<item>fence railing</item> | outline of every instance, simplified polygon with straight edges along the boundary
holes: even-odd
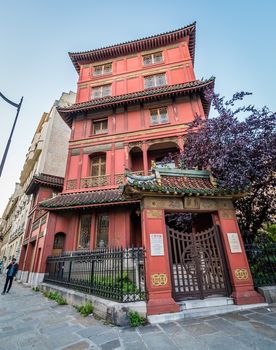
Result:
[[[252,244],[246,243],[245,248],[246,252],[252,275],[254,282],[255,287],[258,287],[268,285],[276,285],[276,243],[250,243]]]
[[[142,248],[106,248],[93,251],[79,252],[68,252],[56,257],[48,257],[44,282],[49,282],[95,295],[105,298],[121,302],[132,302],[145,300],[146,294],[144,271],[145,250]]]

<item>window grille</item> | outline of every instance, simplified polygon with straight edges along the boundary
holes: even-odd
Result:
[[[143,62],[144,66],[146,66],[154,64],[162,63],[163,61],[163,57],[162,52],[158,52],[156,53],[155,53],[143,56]]]
[[[110,63],[106,64],[97,66],[94,67],[94,70],[93,75],[95,76],[104,75],[112,73],[112,63]]]
[[[92,99],[102,98],[103,97],[110,96],[111,94],[111,84],[107,85],[105,85],[92,88]]]
[[[151,125],[156,125],[166,123],[169,121],[168,118],[167,108],[165,107],[161,108],[159,108],[150,110],[150,121]]]
[[[154,87],[163,86],[167,84],[166,82],[166,78],[165,73],[161,73],[163,74],[159,74],[145,77],[144,80],[144,87],[145,89]]]

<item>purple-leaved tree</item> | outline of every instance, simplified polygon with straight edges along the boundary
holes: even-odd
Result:
[[[246,191],[247,195],[236,201],[235,205],[237,210],[240,227],[245,236],[252,235],[254,236],[265,223],[270,223],[275,220],[276,196],[276,114],[271,112],[267,107],[258,109],[251,105],[236,107],[250,93],[242,92],[234,94],[231,100],[227,100],[210,90],[206,96],[212,103],[215,114],[213,118],[207,119],[196,116],[185,139],[185,147],[184,152],[178,155],[178,163],[181,168],[197,168],[209,169],[218,180],[221,187],[229,189],[238,189],[242,192]]]

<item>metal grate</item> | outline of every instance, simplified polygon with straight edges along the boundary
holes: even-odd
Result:
[[[145,300],[146,294],[144,272],[145,249],[141,248],[108,248],[106,249],[100,249],[92,251],[80,251],[63,253],[63,255],[58,257],[48,257],[45,277],[43,282],[48,282],[60,285],[105,298],[121,302],[132,302]]]
[[[258,287],[268,285],[276,285],[276,243],[270,242],[265,243],[249,243],[245,244],[245,248],[253,279],[255,287]]]
[[[176,300],[181,300],[187,298],[203,298],[209,295],[228,295],[228,289],[225,264],[221,246],[220,247],[218,228],[215,226],[201,232],[180,232],[167,227],[170,252],[173,292]]]

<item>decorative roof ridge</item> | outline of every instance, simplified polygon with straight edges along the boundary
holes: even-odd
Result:
[[[64,177],[54,175],[43,173],[38,173],[40,174],[35,174],[33,177],[33,179],[36,179],[41,180],[39,179],[44,179],[44,177],[55,179],[58,179],[64,181]]]
[[[25,191],[26,194],[29,195],[33,192],[38,185],[39,184],[45,184],[49,186],[50,187],[58,187],[62,189],[64,182],[64,177],[61,177],[44,173],[34,174],[28,186]]]
[[[146,37],[138,39],[132,40],[117,44],[107,46],[91,50],[78,52],[70,52],[68,53],[71,60],[78,73],[80,70],[80,68],[77,61],[84,61],[88,59],[88,57],[93,58],[94,56],[94,61],[98,61],[102,59],[103,56],[112,57],[121,55],[125,55],[124,48],[130,46],[137,52],[145,50],[145,45],[142,45],[146,42],[153,41],[151,49],[160,46],[156,39],[160,39],[164,37],[171,37],[177,34],[181,34],[185,36],[193,34],[193,37],[189,44],[189,48],[193,62],[194,62],[195,36],[196,24],[196,21],[188,25],[178,29]],[[115,49],[118,51],[114,53]],[[165,42],[164,46],[167,44]],[[113,55],[111,54],[113,50]]]
[[[65,107],[57,107],[58,112],[63,112],[70,111],[74,109],[102,104],[109,102],[113,102],[130,99],[139,97],[148,96],[150,93],[157,94],[164,91],[168,92],[172,92],[186,88],[203,87],[215,81],[215,77],[211,76],[209,79],[201,80],[196,80],[184,83],[170,85],[166,85],[159,87],[151,88],[142,90],[135,92],[114,96],[103,97],[79,103],[72,104],[71,106]]]
[[[209,179],[211,175],[211,172],[208,170],[185,169],[171,168],[163,168],[157,167],[153,169],[159,172],[158,173],[162,176],[175,176],[179,177],[196,178],[207,178]]]

